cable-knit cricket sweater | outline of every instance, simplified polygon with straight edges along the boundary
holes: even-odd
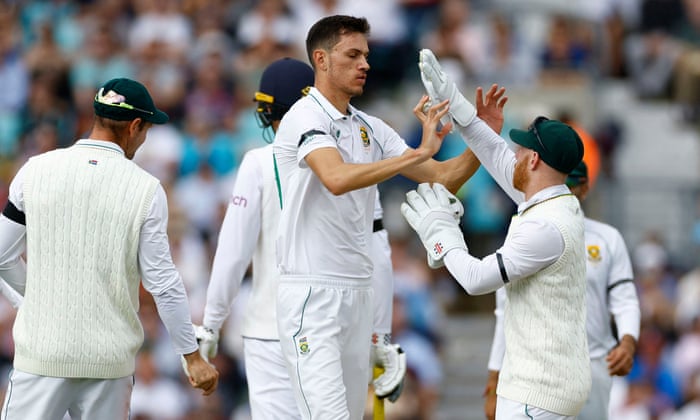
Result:
[[[556,413],[569,416],[576,415],[584,405],[590,391],[591,379],[586,332],[586,291],[584,243],[584,217],[577,199],[572,195],[563,195],[538,203],[512,219],[511,228],[529,218],[544,218],[553,222],[561,233],[564,241],[564,251],[557,261],[533,275],[506,285],[507,299],[504,322],[506,345],[506,352],[497,390],[498,395]]]
[[[138,251],[140,230],[153,199],[158,180],[127,159],[117,150],[95,144],[78,144],[69,148],[57,150],[33,157],[26,165],[24,195],[27,232],[27,284],[23,303],[18,312],[14,327],[15,353],[14,365],[16,369],[43,376],[92,378],[115,378],[133,375],[135,356],[143,341],[143,329],[138,317],[139,291]]]

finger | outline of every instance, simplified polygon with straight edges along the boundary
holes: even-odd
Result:
[[[498,102],[497,107],[502,110],[507,102],[509,97],[505,96]]]
[[[478,104],[484,104],[484,99],[483,88],[481,87],[477,87],[476,90],[475,99],[475,103]]]
[[[411,206],[405,202],[400,205],[400,210],[403,216],[409,224],[415,231],[419,223],[419,216]]]
[[[426,204],[429,208],[435,208],[440,206],[439,201],[435,192],[432,188],[428,183],[423,183],[418,186],[417,191],[424,200]]]
[[[450,197],[451,193],[447,190],[445,186],[439,183],[433,183],[432,187],[434,191],[440,205],[446,208],[450,206]]]
[[[443,125],[439,131],[437,131],[437,134],[440,139],[444,139],[445,135],[446,136],[452,131],[453,127],[453,123],[449,120],[447,123]]]
[[[421,117],[427,112],[426,107],[429,107],[430,102],[429,101],[430,98],[426,95],[423,95],[413,110],[414,115],[415,115],[422,121]]]
[[[406,193],[406,201],[416,213],[421,214],[425,213],[429,209],[423,197],[415,190],[412,190]]]

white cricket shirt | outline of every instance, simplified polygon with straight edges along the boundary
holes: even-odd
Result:
[[[279,273],[276,265],[275,244],[280,214],[280,201],[275,176],[272,149],[272,144],[264,147],[253,149],[246,153],[239,167],[220,233],[208,290],[203,325],[218,331],[229,314],[231,305],[238,292],[248,267],[252,259],[253,267],[252,289],[242,324],[241,332],[244,337],[274,340],[278,339],[276,319],[276,302]]]
[[[284,117],[275,138],[274,151],[282,194],[282,209],[277,246],[277,256],[282,276],[308,275],[326,278],[353,279],[368,279],[372,273],[372,264],[368,254],[376,193],[376,185],[336,196],[327,189],[305,162],[305,157],[314,150],[329,147],[336,148],[346,163],[367,163],[401,155],[408,147],[403,139],[387,124],[350,106],[345,114],[340,112],[316,89],[312,88],[307,96],[296,102]]]

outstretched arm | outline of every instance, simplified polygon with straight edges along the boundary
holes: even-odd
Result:
[[[446,101],[430,107],[427,113],[423,113],[423,106],[428,102],[428,97],[424,96],[414,108],[414,112],[422,123],[423,129],[423,136],[420,146],[416,149],[409,148],[402,155],[369,163],[356,164],[345,162],[337,149],[330,147],[319,148],[308,153],[305,158],[307,164],[319,178],[326,188],[334,194],[338,195],[377,184],[429,159],[438,151],[444,138],[451,128],[450,124],[437,130],[438,123],[447,113]]]
[[[431,159],[405,172],[406,176],[418,182],[437,182],[445,186],[450,192],[455,193],[466,181],[470,179],[479,167],[480,163],[473,151],[469,148],[460,155],[448,160],[441,162]],[[483,94],[483,89],[479,87],[476,91],[476,104],[477,116],[483,120],[487,125],[497,133],[502,130],[504,119],[503,109],[508,99],[505,95],[505,88],[493,85],[486,95]]]

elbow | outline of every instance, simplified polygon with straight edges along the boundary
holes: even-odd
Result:
[[[347,182],[340,178],[329,178],[321,180],[326,189],[334,195],[337,196],[347,193],[347,192],[352,191]]]

